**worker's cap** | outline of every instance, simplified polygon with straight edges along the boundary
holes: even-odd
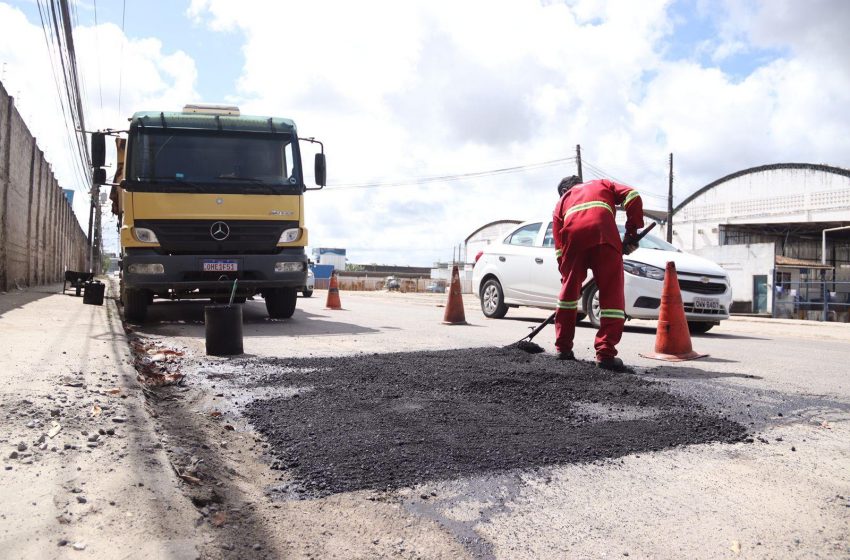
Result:
[[[561,180],[557,188],[559,196],[563,196],[563,194],[569,190],[574,186],[582,183],[581,179],[577,175],[573,175],[564,178]]]

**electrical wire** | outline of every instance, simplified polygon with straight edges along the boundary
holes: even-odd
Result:
[[[118,115],[121,116],[121,105],[123,85],[123,54],[125,38],[124,34],[126,7],[126,0],[122,0],[122,12],[121,31],[122,31],[120,52],[119,61],[119,81],[118,104]]]
[[[588,168],[590,172],[590,174],[599,179],[607,178],[628,186],[632,186],[627,182],[616,177],[594,164],[583,158],[582,161],[583,167]],[[644,190],[639,191],[641,195],[666,201],[668,197],[664,195],[654,193]]]
[[[367,183],[350,183],[327,186],[328,190],[377,188],[410,186],[438,182],[452,182],[467,179],[525,172],[563,164],[571,161],[575,161],[575,157],[569,157],[537,163],[490,170],[446,175],[434,176]]]

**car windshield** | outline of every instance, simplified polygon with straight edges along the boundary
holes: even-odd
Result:
[[[300,193],[298,166],[293,154],[292,136],[288,134],[242,133],[225,133],[214,131],[155,129],[141,129],[132,134],[131,158],[128,179],[131,183],[142,184],[149,188],[134,188],[130,190],[147,190],[189,192],[234,192],[254,194],[279,194],[296,190]]]
[[[639,247],[645,249],[650,249],[666,251],[679,252],[679,249],[663,240],[657,237],[648,234],[641,239],[639,243]],[[625,235],[625,227],[621,225],[618,228],[621,238]]]

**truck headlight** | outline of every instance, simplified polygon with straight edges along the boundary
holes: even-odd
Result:
[[[629,260],[624,260],[623,263],[625,272],[637,276],[662,281],[665,275],[665,270],[657,267]]]
[[[304,263],[300,262],[277,262],[275,265],[275,272],[299,272],[304,270]]]
[[[291,228],[283,231],[279,239],[279,243],[290,243],[298,240],[301,236],[301,228]]]
[[[164,274],[164,265],[160,263],[134,263],[129,265],[128,272],[132,274]]]
[[[147,228],[141,228],[133,227],[133,234],[136,240],[140,242],[147,243],[158,243],[158,239],[153,231]]]

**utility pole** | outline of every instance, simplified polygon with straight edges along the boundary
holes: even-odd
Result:
[[[582,164],[581,153],[581,149],[580,144],[576,144],[576,153],[577,175],[582,183],[583,181]]]
[[[673,231],[673,154],[670,152],[669,159],[669,174],[668,191],[667,220],[666,237],[668,243],[672,243]]]

